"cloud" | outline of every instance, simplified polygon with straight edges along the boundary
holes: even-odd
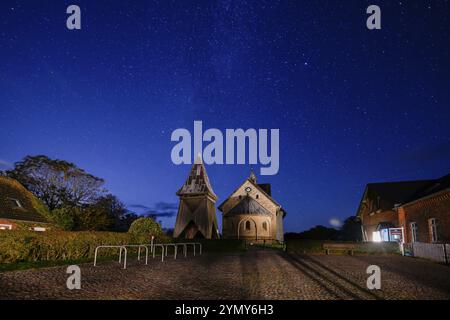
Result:
[[[0,169],[9,169],[13,167],[13,164],[5,160],[1,159],[0,160]]]
[[[342,226],[342,222],[338,219],[336,218],[332,218],[329,220],[329,224],[334,227],[340,227]]]
[[[130,208],[138,209],[142,209],[146,210],[150,209],[149,207],[144,205],[138,204],[132,204],[127,206]]]
[[[139,213],[139,214],[155,218],[168,217],[172,217],[176,215],[177,213],[178,207],[178,203],[159,202],[154,205],[154,206],[150,207],[145,205],[137,204],[128,205],[129,208],[138,209]]]

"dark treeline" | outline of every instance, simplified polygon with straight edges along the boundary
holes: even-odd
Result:
[[[347,218],[340,229],[331,228],[320,225],[314,227],[306,231],[298,233],[286,233],[285,236],[286,240],[293,239],[316,240],[323,240],[346,241],[362,241],[361,227],[361,223],[358,217],[352,216]]]

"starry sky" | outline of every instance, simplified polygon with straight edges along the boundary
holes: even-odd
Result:
[[[177,202],[176,191],[185,181],[191,165],[174,165],[169,155],[175,143],[170,141],[171,132],[179,127],[193,130],[193,120],[202,120],[204,128],[255,128],[280,128],[280,170],[276,176],[260,176],[258,181],[271,183],[274,198],[286,208],[285,230],[300,231],[318,224],[329,225],[355,214],[366,183],[373,182],[437,178],[450,172],[450,2],[445,0],[389,1],[279,1],[273,0],[243,1],[221,0],[185,1],[39,0],[21,1],[1,0],[0,8],[0,169],[6,169],[26,155],[44,154],[73,162],[87,171],[106,180],[106,187],[131,209],[141,213],[151,211],[159,214],[164,227],[173,227]],[[251,165],[210,165],[207,170],[220,204],[249,174]],[[380,5],[382,14],[382,30],[366,29],[366,8],[371,4]],[[66,28],[66,8],[71,4],[80,5],[82,30],[70,31]]]

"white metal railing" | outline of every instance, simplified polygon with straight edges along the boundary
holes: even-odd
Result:
[[[124,261],[124,267],[122,268],[126,269],[127,255],[127,250],[125,246],[121,245],[103,245],[96,247],[95,251],[94,262],[94,266],[96,266],[97,262],[97,255],[100,248],[115,248],[115,249],[119,248],[119,263],[121,263],[122,254],[122,250],[126,251],[125,252]]]
[[[164,245],[162,244],[152,244],[153,258],[155,258],[156,250],[156,248],[160,247],[161,249],[161,260],[163,263],[164,259],[164,250],[165,252]]]
[[[165,255],[167,258],[168,254],[168,249],[169,247],[173,247],[174,249],[174,259],[176,259],[178,250],[178,248],[177,244],[169,243],[170,244],[165,244]]]
[[[148,263],[149,247],[154,259],[156,256],[156,248],[161,248],[161,261],[164,262],[164,256],[168,256],[168,248],[173,246],[174,250],[174,259],[176,259],[178,254],[178,246],[183,246],[183,253],[185,258],[187,257],[188,247],[191,244],[193,248],[193,256],[197,255],[196,254],[196,247],[199,246],[199,254],[202,255],[202,244],[197,242],[176,243],[156,244],[153,243],[153,237],[150,244],[122,245],[103,245],[97,246],[95,250],[94,261],[94,266],[98,265],[97,264],[97,260],[99,249],[108,248],[119,249],[119,263],[123,262],[122,261],[122,252],[123,254],[123,261],[124,265],[123,268],[126,269],[127,265],[127,256],[128,252],[127,248],[138,248],[138,261],[141,257],[141,249],[144,248],[145,250],[145,262],[146,266]]]
[[[148,247],[152,245],[140,244],[142,245],[123,245],[123,247],[130,248],[138,248],[138,261],[140,260],[141,252],[141,248],[144,248],[145,250],[145,263],[147,266],[148,262],[148,254],[149,252]],[[122,252],[122,250],[121,249],[120,256]]]
[[[197,242],[186,242],[188,243],[183,243],[187,245],[192,245],[193,247],[193,254],[195,257],[196,253],[196,247],[198,244],[199,248],[199,253],[201,256],[202,252],[202,244]]]

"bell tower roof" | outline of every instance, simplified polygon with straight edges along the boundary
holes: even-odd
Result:
[[[215,200],[217,200],[217,196],[214,192],[212,187],[200,154],[199,154],[196,159],[192,167],[188,177],[182,187],[175,193],[179,196],[208,195]]]

